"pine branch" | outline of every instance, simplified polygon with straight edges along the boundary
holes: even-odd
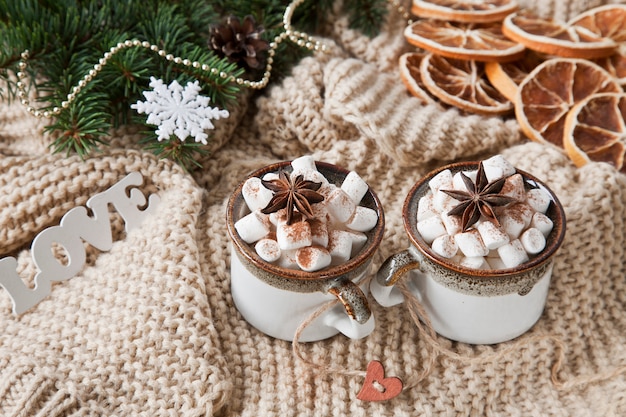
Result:
[[[106,144],[104,139],[108,134],[110,125],[107,121],[109,115],[106,108],[104,95],[100,93],[95,93],[85,90],[81,95],[81,101],[70,105],[67,111],[61,113],[53,123],[45,127],[45,131],[51,132],[56,138],[51,145],[53,152],[58,153],[63,152],[67,155],[75,153],[84,158],[101,145]]]
[[[29,50],[27,89],[34,89],[38,98],[33,105],[43,111],[62,107],[61,113],[45,128],[55,139],[52,145],[55,152],[76,153],[83,157],[107,144],[110,129],[128,122],[145,124],[145,120],[129,109],[130,105],[143,98],[142,92],[148,90],[149,78],[154,75],[168,84],[175,79],[182,85],[198,80],[202,88],[201,94],[210,98],[211,103],[221,108],[229,108],[238,98],[242,87],[220,73],[254,81],[261,80],[264,70],[247,69],[216,54],[209,48],[209,28],[231,14],[241,18],[251,14],[264,29],[263,38],[271,43],[283,30],[283,14],[290,0],[125,0],[0,0],[0,30],[3,46],[0,50],[0,76],[7,88],[0,89],[0,99],[16,100],[18,64],[23,51]],[[345,0],[344,11],[350,18],[351,25],[369,35],[376,33],[386,11],[385,0]],[[66,108],[62,106],[77,84],[87,76],[110,48],[129,39],[145,40],[170,54],[201,64],[197,67],[172,62],[142,47],[125,48],[111,57]],[[162,156],[175,160],[185,167],[197,166],[195,158],[204,152],[201,144],[184,142],[175,137],[161,143],[154,140],[154,127],[150,125],[152,141],[144,143],[148,149]],[[307,0],[297,8],[292,23],[295,28],[317,36],[333,6],[333,0]],[[275,82],[288,73],[293,65],[312,52],[286,41],[280,44],[275,52],[271,82]],[[213,71],[202,71],[202,64],[208,65]]]
[[[186,171],[190,171],[202,167],[197,160],[199,155],[200,157],[209,154],[202,146],[202,144],[194,142],[181,142],[178,138],[174,137],[167,141],[158,142],[152,137],[148,137],[142,140],[146,150],[153,152],[157,157],[169,159],[177,163]]]
[[[388,12],[386,0],[345,0],[344,10],[349,12],[350,16],[349,23],[350,27],[359,30],[370,37],[374,37],[379,33],[381,24],[385,19]]]

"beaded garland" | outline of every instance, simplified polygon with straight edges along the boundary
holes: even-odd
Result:
[[[317,52],[327,52],[327,45],[313,37],[303,32],[293,30],[291,22],[294,11],[305,0],[294,0],[285,10],[283,17],[284,32],[276,36],[270,44],[266,66],[261,81],[252,81],[237,77],[204,64],[175,56],[157,46],[146,41],[134,40],[127,40],[111,47],[84,77],[78,83],[67,96],[67,100],[63,101],[60,107],[55,107],[51,110],[40,111],[31,106],[26,89],[26,85],[23,81],[27,76],[26,70],[29,50],[22,52],[21,60],[18,64],[18,70],[17,94],[20,101],[29,113],[38,118],[50,118],[57,116],[73,102],[78,94],[92,81],[107,63],[112,56],[124,49],[135,47],[141,47],[152,51],[169,62],[197,69],[216,75],[223,79],[247,88],[262,89],[267,85],[271,76],[273,57],[279,44],[287,38],[299,46]],[[410,24],[411,22],[410,15],[398,0],[388,1],[396,8],[402,17]]]

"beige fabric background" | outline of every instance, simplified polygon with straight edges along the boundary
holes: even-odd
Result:
[[[143,190],[160,194],[159,213],[127,236],[120,217],[113,215],[114,247],[109,253],[89,247],[87,265],[77,277],[53,285],[51,296],[17,319],[10,313],[11,303],[5,290],[0,290],[0,416],[130,415],[151,416],[331,416],[621,416],[626,414],[626,376],[617,373],[626,365],[626,178],[607,165],[593,163],[578,169],[560,151],[526,141],[511,118],[486,118],[422,105],[405,93],[394,64],[400,53],[408,48],[400,36],[403,22],[392,12],[383,34],[371,40],[347,29],[347,19],[338,16],[326,27],[331,53],[303,60],[288,77],[259,96],[242,98],[241,107],[217,129],[212,155],[203,160],[204,168],[189,176],[173,164],[137,150],[137,135],[130,127],[113,133],[112,146],[87,161],[49,154],[41,126],[16,105],[2,105],[0,119],[0,257],[16,256],[20,275],[31,283],[35,270],[28,248],[38,232],[58,223],[63,214],[116,183],[130,171],[140,171],[146,180]],[[388,375],[397,375],[410,386],[432,358],[434,366],[429,376],[388,403],[366,403],[356,399],[363,377],[321,372],[294,357],[291,343],[268,338],[248,325],[234,308],[229,290],[229,243],[224,224],[225,204],[232,189],[251,171],[273,161],[291,159],[305,154],[358,171],[376,191],[385,208],[387,227],[375,264],[408,245],[399,217],[402,203],[411,185],[430,169],[447,162],[484,157],[500,152],[518,167],[544,179],[558,195],[566,210],[569,231],[557,258],[545,313],[531,331],[512,342],[491,346],[473,346],[436,339],[450,353],[434,356],[431,346],[417,330],[404,305],[386,309],[373,304],[377,327],[372,335],[357,342],[341,336],[301,346],[304,356],[314,364],[363,372],[371,359],[381,360]],[[566,18],[601,2],[536,0],[522,2],[544,15]],[[558,376],[567,386],[559,390],[551,381],[551,370],[560,352],[557,338],[566,348]],[[489,361],[454,359],[455,353],[471,359],[491,355]]]

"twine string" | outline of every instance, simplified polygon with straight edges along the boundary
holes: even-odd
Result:
[[[297,328],[292,341],[292,351],[297,360],[303,363],[306,367],[314,369],[320,373],[325,374],[331,374],[349,376],[355,376],[364,377],[367,372],[360,370],[350,370],[342,368],[336,368],[330,367],[325,363],[317,363],[307,358],[304,354],[302,348],[302,344],[299,340],[304,330],[323,314],[332,308],[339,304],[339,299],[334,299],[322,305],[308,316]],[[359,281],[357,285],[368,288],[373,276],[372,271],[372,266],[370,266],[369,272],[366,272],[366,277]]]
[[[566,390],[612,379],[626,372],[626,365],[621,365],[612,369],[590,375],[583,375],[566,379],[560,378],[559,374],[565,364],[567,347],[561,338],[553,335],[536,335],[526,336],[495,352],[486,352],[473,356],[458,353],[447,347],[438,340],[439,337],[433,328],[427,313],[424,307],[408,287],[406,280],[399,281],[396,285],[403,295],[407,311],[429,351],[428,358],[424,363],[421,371],[404,382],[403,391],[415,388],[433,373],[438,359],[441,355],[465,365],[500,362],[515,352],[541,342],[549,342],[553,344],[556,357],[550,370],[550,381],[558,390]],[[292,344],[293,355],[306,366],[326,375],[331,374],[352,377],[365,377],[366,372],[361,370],[351,370],[343,368],[329,367],[327,363],[317,363],[307,358],[303,352],[302,345],[299,340],[304,330],[324,313],[338,304],[339,300],[332,300],[322,305],[304,320],[296,330]],[[368,285],[372,278],[371,273],[361,284]]]

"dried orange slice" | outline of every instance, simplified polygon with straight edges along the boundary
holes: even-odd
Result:
[[[562,58],[553,58],[542,63],[530,73],[519,86],[514,100],[516,117],[523,132],[531,139],[539,142],[551,144],[563,148],[563,133],[565,118],[572,107],[593,94],[607,92],[622,92],[621,88],[613,76],[593,62],[584,59]]]
[[[547,54],[563,57],[592,59],[609,56],[616,52],[617,43],[611,39],[592,32],[584,27],[548,19],[540,18],[527,12],[519,12],[507,16],[502,23],[502,32],[511,39],[524,45],[530,49]]]
[[[426,90],[421,78],[420,68],[420,64],[426,53],[420,52],[409,52],[400,56],[399,63],[400,74],[402,81],[409,92],[414,96],[420,99],[426,104],[432,104],[436,102]]]
[[[493,86],[508,99],[513,101],[519,85],[528,74],[542,62],[545,61],[545,57],[531,50],[527,50],[523,58],[519,60],[507,63],[491,62],[485,63],[485,72],[487,77]]]
[[[422,80],[428,91],[443,102],[469,112],[487,115],[502,114],[509,112],[513,109],[512,103],[496,90],[489,82],[484,75],[484,64],[478,61],[453,59],[430,53],[422,59],[420,69]]]
[[[626,42],[626,5],[614,4],[594,8],[580,14],[568,22],[570,26],[575,27],[577,31],[581,31],[586,30],[594,36],[604,38],[608,38],[617,43]]]
[[[425,0],[413,0],[412,4],[411,13],[420,17],[471,23],[479,23],[498,22],[518,8],[518,3],[514,0]]]
[[[622,172],[626,174],[626,167],[624,161],[626,150],[626,93],[606,93],[591,95],[573,107],[568,114],[565,120],[564,131],[564,147],[571,159],[577,166],[581,166],[591,161],[601,161],[610,163]]]
[[[501,24],[497,23],[478,25],[452,22],[430,19],[421,19],[408,26],[404,32],[405,37],[409,43],[434,53],[450,58],[505,62],[519,59],[524,53],[524,46],[505,37],[501,30]]]
[[[618,83],[623,86],[626,85],[626,42],[621,46],[624,46],[623,50],[611,56],[594,60],[597,64],[606,70],[612,75],[616,78]]]

